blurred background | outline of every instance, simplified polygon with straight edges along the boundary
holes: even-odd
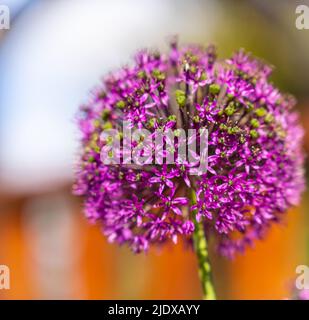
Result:
[[[79,105],[87,100],[89,92],[104,74],[130,61],[135,50],[144,47],[167,49],[167,36],[178,34],[181,42],[215,43],[218,47],[220,58],[229,55],[237,48],[243,47],[277,67],[272,78],[280,89],[293,93],[297,98],[304,128],[309,128],[309,30],[297,30],[295,26],[297,4],[309,5],[309,1],[273,0],[224,1],[180,0],[116,0],[112,1],[94,0],[0,0],[0,4],[8,5],[10,9],[10,30],[0,30],[0,263],[9,266],[11,273],[11,290],[0,290],[0,299],[199,299],[201,295],[194,254],[182,243],[152,249],[148,254],[133,255],[128,249],[108,244],[101,234],[99,226],[90,225],[83,216],[81,201],[71,195],[72,169],[78,145],[78,134],[74,122],[74,116]],[[222,299],[282,299],[290,297],[294,289],[296,265],[309,265],[309,194],[306,193],[300,206],[291,210],[283,224],[274,227],[263,242],[231,261],[213,255],[218,296]],[[305,139],[305,150],[309,149],[308,130]]]

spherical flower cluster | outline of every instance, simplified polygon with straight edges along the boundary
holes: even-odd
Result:
[[[89,102],[80,109],[78,120],[81,133],[82,153],[78,162],[74,190],[75,194],[84,195],[86,216],[92,220],[101,222],[104,233],[110,241],[128,244],[136,252],[147,250],[150,244],[171,239],[175,242],[180,235],[190,239],[197,222],[204,224],[207,236],[215,235],[221,253],[230,257],[236,251],[241,251],[256,238],[260,238],[272,223],[280,220],[283,213],[292,205],[296,205],[304,188],[303,157],[301,146],[303,131],[298,122],[298,114],[292,110],[295,103],[293,97],[282,93],[268,80],[273,68],[241,50],[226,60],[217,60],[215,47],[189,46],[178,48],[177,42],[173,42],[168,55],[145,50],[136,53],[134,65],[123,68],[107,76],[93,94]],[[172,165],[165,162],[140,165],[135,163],[105,164],[101,156],[101,150],[113,140],[124,141],[122,130],[124,121],[128,121],[133,129],[147,129],[151,134],[168,129],[175,130],[175,150],[180,142],[177,132],[181,128],[187,133],[189,129],[208,129],[208,166],[206,172],[195,175],[189,174],[193,167],[199,167],[198,161],[176,161]],[[114,128],[120,132],[110,139],[100,139],[102,131]],[[132,148],[137,147],[142,140],[140,136],[129,141]],[[154,155],[159,147],[151,144],[147,155]],[[189,196],[192,189],[196,192],[196,201],[192,204]],[[202,145],[197,142],[197,150]]]

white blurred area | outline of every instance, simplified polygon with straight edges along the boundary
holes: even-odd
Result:
[[[166,49],[168,36],[178,34],[181,42],[211,42],[211,27],[219,13],[212,1],[205,1],[158,0],[154,1],[126,0],[107,1],[97,0],[47,0],[34,2],[15,19],[0,48],[0,176],[2,188],[19,192],[40,190],[68,182],[72,179],[72,168],[78,147],[78,134],[74,121],[74,116],[79,105],[87,100],[89,92],[105,73],[131,61],[132,54],[139,48],[148,47],[157,47]],[[12,0],[11,4],[17,7],[18,3]],[[211,15],[205,11],[205,2]],[[24,5],[26,0],[19,1]]]

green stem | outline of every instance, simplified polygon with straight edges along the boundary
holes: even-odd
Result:
[[[212,274],[210,261],[209,257],[207,240],[205,234],[203,224],[198,222],[194,218],[195,224],[195,228],[193,236],[194,249],[196,253],[198,262],[199,271],[199,275],[202,286],[203,292],[203,300],[216,300],[216,295],[212,279]],[[193,188],[191,188],[190,193],[191,201],[192,205],[196,203],[196,194]],[[196,211],[193,211],[193,214],[196,215]]]

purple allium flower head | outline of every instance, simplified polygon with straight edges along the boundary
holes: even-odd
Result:
[[[272,68],[241,50],[226,60],[217,60],[215,47],[189,46],[178,48],[176,41],[171,44],[169,55],[145,50],[136,54],[134,64],[108,75],[94,92],[89,102],[80,109],[78,121],[82,137],[82,153],[78,164],[74,194],[83,195],[85,200],[85,211],[88,218],[101,221],[104,233],[110,241],[129,244],[135,252],[147,250],[150,244],[171,239],[175,242],[180,235],[191,238],[196,220],[204,223],[207,234],[216,235],[220,252],[230,257],[236,251],[241,251],[256,238],[260,238],[273,222],[279,221],[284,212],[292,205],[297,205],[304,187],[303,166],[304,158],[301,147],[303,131],[298,122],[298,114],[293,111],[295,100],[291,96],[281,93],[269,80]],[[182,138],[176,134],[182,128],[187,134],[189,129],[208,128],[208,166],[207,171],[197,175],[190,174],[190,170],[200,164],[196,153],[192,153],[191,161],[176,161],[172,164],[147,162],[142,165],[127,163],[107,165],[102,161],[101,150],[113,140],[118,140],[122,146],[126,142],[135,149],[143,139],[128,139],[121,134],[124,121],[128,121],[132,129],[147,129],[153,136],[156,131],[172,130],[175,134],[174,146],[178,147]],[[168,142],[165,136],[163,148],[151,143],[142,151],[151,161],[155,153],[165,155]],[[109,139],[100,139],[102,132],[108,129],[114,129],[120,132]],[[189,200],[189,188],[196,189],[196,204],[192,207]],[[118,155],[122,160],[125,156],[132,156],[131,152],[120,151]],[[203,149],[198,142],[196,150]],[[194,217],[191,210],[197,213]]]

